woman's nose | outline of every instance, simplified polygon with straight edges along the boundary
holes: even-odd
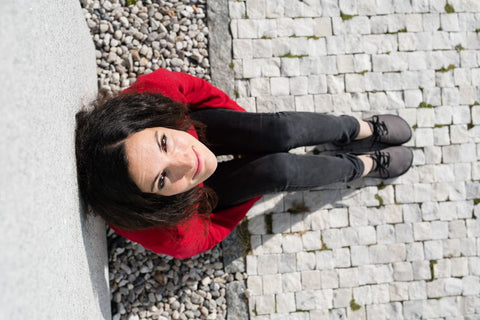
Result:
[[[173,177],[175,180],[180,179],[189,173],[193,173],[192,171],[194,170],[196,161],[194,161],[195,159],[190,155],[186,152],[183,152],[176,155],[176,156],[171,159],[171,164]]]

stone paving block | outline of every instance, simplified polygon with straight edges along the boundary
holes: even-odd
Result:
[[[459,258],[454,258],[450,259],[451,265],[451,273],[453,277],[458,277],[467,276],[468,274],[468,258],[464,257],[457,257]]]
[[[480,276],[480,258],[478,257],[470,257],[468,258],[469,268],[469,274],[478,276],[479,274]]]
[[[354,64],[353,55],[338,55],[337,58],[337,68],[339,73],[344,73],[353,72],[354,70]]]
[[[332,273],[331,272],[335,273],[335,280],[336,278],[336,271],[332,270],[323,271],[313,270],[307,270],[301,272],[301,281],[303,290],[313,290],[325,288],[335,288],[334,282],[330,281],[326,275],[327,283],[323,283],[323,276],[322,272]],[[328,285],[333,285],[330,287]]]
[[[262,295],[263,293],[263,289],[262,278],[264,277],[258,276],[254,276],[250,275],[247,279],[247,286],[250,291],[253,295]]]
[[[352,299],[352,289],[350,288],[341,288],[333,290],[333,304],[335,308],[342,308],[349,307],[351,299]]]
[[[317,94],[326,93],[327,91],[327,85],[326,76],[324,75],[312,75],[308,77],[308,94]],[[314,96],[314,103],[315,105],[315,100],[316,98]]]
[[[333,269],[334,266],[333,253],[331,250],[321,250],[323,251],[318,251],[315,253],[316,261],[316,268],[319,270],[329,270]]]
[[[405,25],[407,32],[419,32],[423,31],[422,19],[422,15],[418,14],[409,14],[405,16]]]
[[[341,268],[343,269],[338,269],[339,285],[341,287],[349,287],[349,288],[358,286],[359,282],[358,281],[358,269],[356,268]]]
[[[433,260],[440,259],[443,257],[443,248],[442,241],[438,240],[433,240],[429,241],[425,241],[424,244],[425,255],[425,259],[429,260]]]
[[[267,78],[254,78],[250,80],[251,95],[255,97],[268,95],[270,94],[270,90],[269,81]]]
[[[436,279],[430,282],[427,282],[427,296],[430,298],[438,298],[446,295],[445,290],[445,279]]]
[[[394,271],[393,276],[394,280],[399,281],[409,281],[413,280],[413,273],[411,264],[408,262],[398,262],[393,264],[393,267]]]
[[[350,19],[344,21],[341,17],[332,17],[333,34],[338,35],[363,34],[361,35],[371,34],[370,19],[364,16],[355,16]]]
[[[289,293],[282,293],[278,294],[275,296],[276,300],[276,304],[277,310],[275,310],[279,313],[285,312],[292,312],[296,310],[295,298],[295,294],[291,292],[287,292]]]
[[[345,36],[341,35],[337,35],[339,36],[335,36],[327,37],[326,39],[327,53],[330,55],[345,54]]]
[[[249,255],[247,255],[246,258],[246,270],[247,274],[252,275],[256,275],[257,273],[257,256]]]
[[[479,277],[475,276],[467,276],[462,279],[463,289],[463,295],[476,295],[480,294],[480,281]]]
[[[461,279],[453,278],[449,278],[445,280],[445,291],[446,295],[461,295],[463,290],[463,284]]]
[[[275,296],[273,295],[262,295],[258,296],[255,296],[255,308],[256,312],[260,315],[265,314],[269,314],[275,312]]]
[[[252,41],[249,39],[233,39],[233,57],[236,59],[252,58],[253,56],[253,52]]]
[[[460,240],[458,239],[447,239],[442,241],[443,247],[443,255],[446,259],[447,258],[455,257],[460,255]]]
[[[302,287],[301,276],[299,272],[292,272],[290,273],[284,273],[280,276],[282,276],[282,288],[283,292],[287,293],[288,292],[294,292],[302,290]]]
[[[289,253],[299,252],[302,251],[303,247],[302,241],[300,236],[296,234],[286,234],[288,235],[284,235],[282,245],[284,252]]]
[[[468,86],[472,84],[471,78],[471,70],[466,68],[457,68],[453,70],[453,72],[455,85],[464,85]]]
[[[290,313],[289,315],[289,319],[296,320],[309,320],[309,312],[305,312],[301,311],[302,312],[298,312]]]
[[[408,289],[409,299],[412,300],[422,300],[427,299],[427,295],[426,282],[424,281],[414,281],[408,283]]]
[[[423,303],[420,299],[415,301],[405,301],[404,304],[404,313],[403,313],[406,319],[421,319],[423,310]]]
[[[390,225],[381,225],[377,226],[377,243],[380,244],[384,244],[391,243],[395,242],[395,231],[394,226]]]
[[[261,76],[261,74],[262,60],[256,59],[244,59],[242,62],[242,74],[244,78],[256,78]],[[244,97],[244,96],[248,96],[251,94],[247,93],[241,92],[237,89],[238,95]],[[243,82],[238,82],[240,83],[244,83],[247,81],[241,81]]]
[[[282,293],[282,275],[280,274],[274,274],[270,275],[266,275],[262,276],[263,286],[263,294],[268,295],[273,294]]]
[[[443,259],[441,260],[437,260],[437,263],[433,265],[433,267],[434,273],[436,278],[447,278],[451,276],[451,261],[448,259]]]
[[[413,261],[412,262],[413,278],[416,280],[426,280],[431,279],[431,273],[429,263],[429,261],[417,260]]]
[[[452,49],[452,47],[450,41],[449,33],[447,32],[436,32],[433,34],[432,49],[435,50],[445,50]]]
[[[317,250],[322,248],[322,245],[319,231],[311,231],[304,233],[302,236],[302,240],[304,249],[308,251]]]
[[[289,78],[290,92],[293,95],[306,95],[308,92],[308,78],[304,76],[300,77],[293,77]]]
[[[240,2],[234,1],[236,2],[230,2],[228,3],[229,9],[229,13],[230,19],[240,19],[244,18],[245,14],[245,2]]]
[[[468,106],[457,106],[452,110],[454,111],[452,115],[453,123],[456,124],[466,124],[470,123],[471,120],[470,115],[470,110]]]
[[[266,2],[265,15],[268,18],[279,18],[284,16],[284,2],[282,1],[267,0]]]
[[[282,235],[280,234],[268,234],[262,236],[262,241],[263,253],[266,254],[277,254],[282,253]]]
[[[332,36],[332,28],[331,19],[327,17],[322,17],[320,18],[315,18],[313,19],[314,27],[313,25],[314,31],[314,35],[320,37]]]
[[[330,248],[339,248],[343,246],[344,244],[343,234],[342,234],[341,230],[337,229],[328,229],[322,231],[323,240],[327,247]]]
[[[248,220],[248,230],[250,234],[256,235],[261,234],[265,234],[266,232],[265,216],[257,216],[253,217]]]
[[[338,288],[338,278],[336,270],[322,270],[324,271],[320,271],[321,279],[321,285],[322,289],[329,289]],[[302,277],[302,282],[303,280],[303,275]],[[302,284],[303,286],[303,281]]]
[[[392,301],[403,301],[408,300],[409,296],[408,292],[409,284],[408,282],[394,282],[389,285],[389,289],[390,299]]]
[[[266,0],[246,0],[246,10],[248,18],[248,20],[253,19],[258,19],[265,18],[266,14]]]
[[[373,304],[385,303],[390,301],[390,297],[389,286],[388,284],[380,284],[376,285],[372,285],[371,287],[372,301]]]
[[[297,270],[300,271],[309,270],[313,270],[315,267],[315,253],[311,252],[299,252],[296,254],[297,258]]]
[[[347,248],[341,248],[339,249],[333,249],[333,253],[334,265],[336,268],[343,267],[347,267],[351,266],[350,259],[350,250]]]
[[[257,21],[255,20],[243,19],[239,19],[238,21],[237,19],[238,37],[241,39],[248,39],[257,38],[258,32],[258,28]]]
[[[469,256],[474,256],[475,254],[477,245],[475,243],[475,238],[467,238],[465,239],[460,239],[460,255]]]
[[[290,58],[281,58],[281,74],[284,76],[290,77],[294,76],[298,76],[300,75],[299,68],[299,61],[298,59]]]
[[[365,85],[364,76],[359,74],[346,74],[345,77],[345,87],[347,92],[361,92],[365,91]]]
[[[264,255],[258,256],[257,261],[257,266],[258,274],[261,275],[270,274],[274,274],[278,272],[278,255],[272,254],[270,255]]]
[[[392,35],[367,35],[363,37],[363,47],[365,54],[381,54],[395,51],[398,45],[396,36]]]
[[[333,307],[333,290],[331,289],[327,289],[325,290],[316,290],[315,293],[315,305],[317,309],[329,309]]]

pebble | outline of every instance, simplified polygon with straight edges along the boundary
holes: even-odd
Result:
[[[135,5],[125,6],[125,0],[80,0],[82,7],[95,44],[99,88],[114,92],[127,88],[141,75],[161,67],[176,71],[182,71],[210,81],[210,67],[208,57],[208,30],[205,19],[206,0],[139,0]],[[114,320],[221,319],[226,318],[226,308],[225,289],[227,283],[234,280],[234,275],[224,277],[221,248],[216,248],[190,259],[179,260],[167,256],[155,254],[136,244],[122,238],[109,229],[109,274]]]

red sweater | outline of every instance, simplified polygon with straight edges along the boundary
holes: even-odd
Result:
[[[212,248],[226,237],[244,217],[248,211],[261,197],[257,197],[237,206],[210,214],[210,221],[205,221],[195,216],[175,228],[159,228],[155,227],[143,230],[131,231],[126,230],[110,225],[117,233],[157,253],[169,255],[178,258],[187,258],[206,251]],[[123,92],[128,93],[144,92],[159,93],[176,101],[184,103],[193,109],[202,108],[223,108],[241,111],[245,111],[223,92],[206,81],[184,73],[174,72],[163,69],[159,69],[154,72],[139,77],[137,81]],[[195,131],[191,129],[189,133],[198,138]]]

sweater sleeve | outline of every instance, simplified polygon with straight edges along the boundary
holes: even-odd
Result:
[[[170,98],[175,101],[179,101],[188,104],[190,108],[194,109],[203,108],[223,108],[241,111],[245,111],[225,93],[208,82],[202,79],[180,72],[174,72],[163,69],[157,69],[156,71],[139,77],[137,81],[130,87],[123,92],[127,93],[138,92],[140,93],[145,92],[160,93]]]
[[[185,224],[172,229],[160,228],[153,228],[142,230],[132,231],[124,230],[114,226],[111,226],[117,233],[127,238],[140,244],[146,248],[160,254],[166,254],[181,259],[188,258],[211,249],[229,235],[239,222],[243,219],[247,212],[260,197],[256,197],[238,206],[210,214],[210,221],[206,221],[199,217],[194,217]]]

